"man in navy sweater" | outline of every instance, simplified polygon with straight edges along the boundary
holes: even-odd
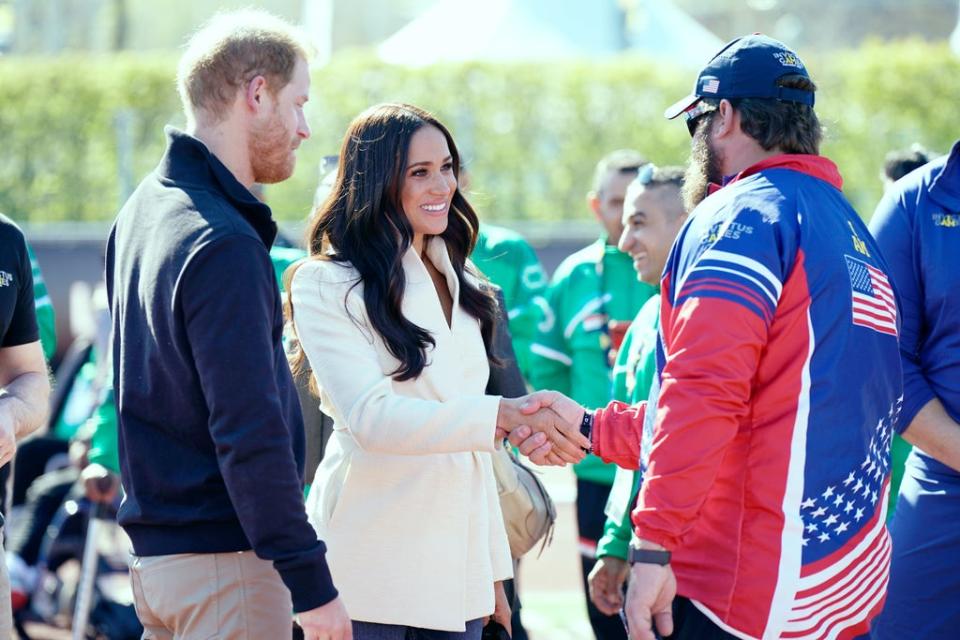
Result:
[[[192,38],[178,68],[178,86],[187,119],[187,133],[168,128],[168,149],[156,170],[145,178],[118,215],[107,245],[106,275],[113,323],[113,353],[122,481],[125,494],[118,519],[132,540],[135,555],[131,575],[138,613],[149,638],[290,638],[291,611],[296,612],[308,640],[349,640],[351,624],[334,588],[325,557],[326,547],[308,523],[302,500],[305,434],[297,397],[281,344],[282,322],[281,301],[268,252],[278,231],[269,208],[248,191],[253,182],[277,183],[293,174],[296,147],[311,134],[302,111],[310,90],[305,48],[290,26],[264,12],[245,11],[217,16]]]

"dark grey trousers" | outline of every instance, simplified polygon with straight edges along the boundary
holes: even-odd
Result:
[[[466,622],[466,630],[462,632],[455,632],[424,629],[406,626],[352,621],[353,640],[480,640],[482,632],[482,619]]]

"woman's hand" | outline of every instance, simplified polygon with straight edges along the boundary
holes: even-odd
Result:
[[[492,618],[492,620],[500,624],[512,636],[511,618],[512,614],[511,607],[506,595],[503,582],[499,581],[494,583],[495,603],[495,609]]]

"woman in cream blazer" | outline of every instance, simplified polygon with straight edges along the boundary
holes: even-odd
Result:
[[[300,345],[314,372],[323,411],[334,419],[334,430],[308,496],[308,512],[320,538],[326,542],[328,559],[336,586],[354,623],[354,640],[369,638],[479,638],[484,619],[492,615],[507,627],[510,613],[499,582],[512,576],[512,565],[491,462],[501,398],[483,395],[489,374],[488,358],[495,304],[465,263],[477,230],[476,216],[457,188],[458,153],[448,131],[429,114],[409,105],[381,105],[362,113],[350,126],[342,148],[336,185],[307,234],[312,256],[296,269],[290,286],[293,322]]]

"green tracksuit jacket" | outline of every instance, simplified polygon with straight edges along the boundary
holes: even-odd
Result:
[[[476,246],[471,256],[473,263],[489,280],[503,291],[512,343],[520,370],[526,380],[530,381],[530,347],[536,335],[537,325],[541,321],[546,303],[544,296],[547,286],[546,274],[534,250],[521,235],[508,229],[483,223],[480,228]]]
[[[634,404],[646,400],[656,372],[656,344],[659,321],[660,304],[659,295],[655,295],[646,302],[629,329],[622,345],[614,372],[614,399]],[[614,486],[607,504],[607,517],[604,527],[604,533],[598,544],[596,557],[613,556],[626,559],[632,530],[630,515],[639,487],[640,473],[617,467]]]
[[[51,360],[56,350],[55,311],[39,266],[38,262],[32,249],[28,243],[27,248],[32,270],[36,315],[43,350],[47,363]]]
[[[633,320],[643,304],[655,291],[654,287],[638,281],[630,257],[601,239],[572,255],[561,263],[548,286],[546,296],[548,308],[531,349],[531,384],[538,389],[552,389],[563,393],[590,409],[606,406],[612,396],[611,336],[618,325],[624,328]],[[606,485],[613,484],[615,465],[606,465],[595,456],[591,455],[573,467],[579,479]]]

